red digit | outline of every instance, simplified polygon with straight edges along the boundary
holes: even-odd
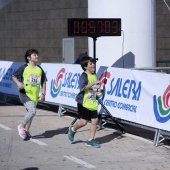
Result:
[[[94,34],[96,32],[95,28],[94,21],[90,21],[89,24],[89,33]]]
[[[82,25],[81,29],[82,33],[87,33],[87,21],[82,21],[81,27]]]
[[[109,35],[110,31],[110,22],[109,21],[105,21],[105,33],[108,33]]]
[[[98,30],[97,31],[98,33],[102,33],[103,31],[103,25],[102,21],[98,21],[97,23],[98,27],[97,25]]]
[[[118,22],[117,21],[113,21],[112,29],[112,33],[117,33],[118,31]]]
[[[74,28],[74,34],[79,34],[80,30],[80,25],[78,21],[74,21],[73,25],[74,24],[73,26]]]

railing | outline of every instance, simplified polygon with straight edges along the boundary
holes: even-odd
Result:
[[[170,60],[158,60],[156,61],[156,65],[159,69],[159,67],[166,67],[168,68],[163,71],[166,71],[166,73],[170,73],[170,70],[167,69],[170,67]]]

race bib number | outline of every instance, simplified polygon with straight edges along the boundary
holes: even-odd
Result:
[[[88,99],[91,100],[96,100],[96,92],[92,90],[89,90],[88,93]]]
[[[41,77],[39,76],[35,76],[37,75],[30,74],[28,80],[30,84],[35,85],[39,85],[40,83]]]

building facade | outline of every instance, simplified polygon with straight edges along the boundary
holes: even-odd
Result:
[[[29,0],[25,1],[21,0],[9,0],[2,2],[0,5],[0,60],[13,61],[24,61],[24,55],[27,49],[32,48],[36,48],[40,53],[40,57],[39,61],[44,62],[63,63],[62,53],[63,47],[62,48],[63,39],[68,38],[67,29],[67,18],[88,18],[88,0]],[[170,11],[166,5],[163,0],[156,0],[156,60],[170,60]],[[88,41],[87,37],[74,37],[74,59],[76,59],[80,53],[88,52]],[[170,7],[170,0],[166,0],[167,3]]]

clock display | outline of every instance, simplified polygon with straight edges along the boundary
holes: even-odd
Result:
[[[92,37],[109,36],[121,36],[121,19],[117,18],[110,18],[106,19],[102,18],[72,18],[68,19],[68,36],[85,36]]]

